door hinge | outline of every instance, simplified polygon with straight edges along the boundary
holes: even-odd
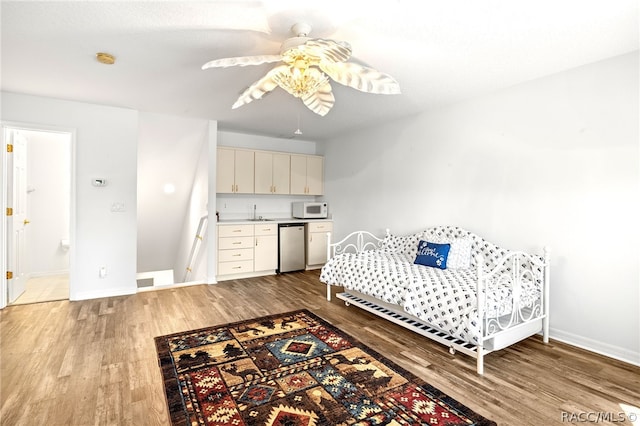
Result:
[[[6,274],[6,279],[8,280],[13,279],[13,273],[11,271],[7,271]]]
[[[11,207],[7,207],[9,208],[6,208],[6,216],[12,216],[13,214],[13,209]]]
[[[7,151],[8,153],[12,153],[13,151],[13,144],[7,144]]]

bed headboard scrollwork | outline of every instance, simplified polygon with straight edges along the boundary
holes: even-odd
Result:
[[[327,260],[338,254],[350,252],[353,253],[357,253],[368,250],[377,250],[382,248],[383,244],[384,238],[380,238],[373,234],[367,231],[356,231],[351,233],[338,242],[332,243],[331,240],[331,233],[327,232]],[[387,229],[385,234],[389,235],[389,230]]]

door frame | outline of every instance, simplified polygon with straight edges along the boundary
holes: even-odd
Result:
[[[8,206],[7,193],[7,175],[8,155],[4,138],[4,128],[29,131],[37,131],[55,133],[65,133],[70,135],[70,178],[69,235],[70,244],[69,253],[69,299],[73,300],[75,283],[76,221],[76,129],[36,123],[31,123],[7,121],[0,121],[1,158],[2,170],[0,174],[1,208],[0,212],[3,216],[0,228],[0,242],[2,249],[0,259],[0,309],[6,308],[8,300],[8,283],[6,278],[7,264],[7,250],[11,244],[10,237],[7,233],[7,221],[6,210]]]

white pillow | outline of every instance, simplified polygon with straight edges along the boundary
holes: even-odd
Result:
[[[447,259],[446,269],[466,269],[471,267],[471,238],[460,238],[456,239],[438,238],[433,235],[429,235],[425,232],[422,238],[435,243],[446,243],[450,244],[450,248]]]
[[[449,269],[468,269],[471,265],[471,240],[466,238],[461,239],[455,239],[450,244],[450,250],[448,255],[446,267]]]
[[[415,256],[417,251],[417,246],[420,239],[422,235],[421,233],[406,235],[399,236],[395,235],[387,235],[384,239],[381,247],[390,251],[400,253],[407,254],[410,256]]]

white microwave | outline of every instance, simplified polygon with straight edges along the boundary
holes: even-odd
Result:
[[[292,205],[292,216],[295,218],[307,219],[314,218],[328,218],[328,208],[326,202],[293,202]]]

